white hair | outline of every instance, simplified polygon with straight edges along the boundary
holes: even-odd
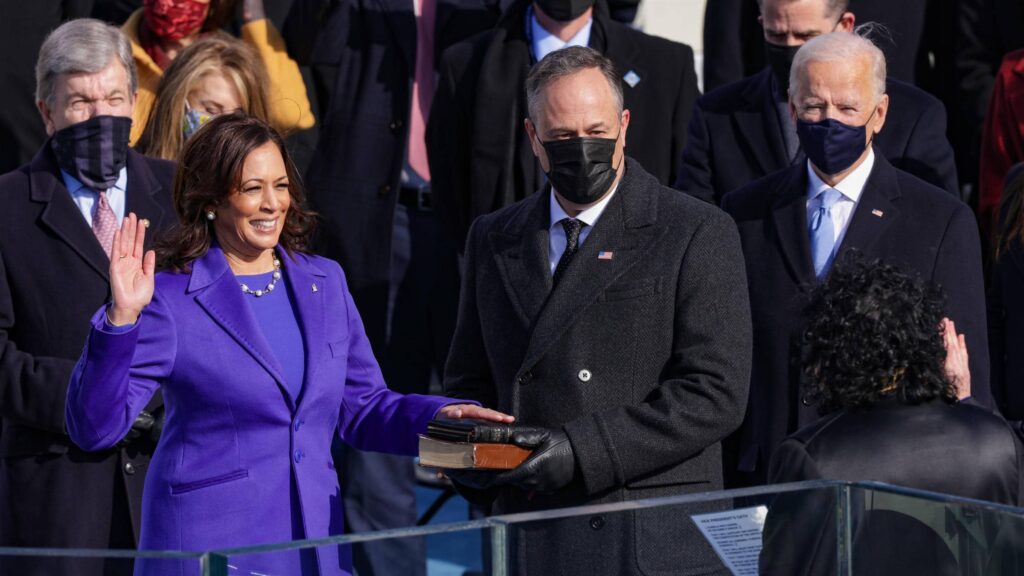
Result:
[[[870,61],[872,86],[877,101],[886,93],[886,63],[884,54],[867,36],[877,31],[877,27],[870,23],[857,27],[853,33],[840,31],[818,36],[808,41],[797,51],[791,68],[789,94],[794,95],[800,92],[809,62],[831,62],[846,65],[861,57],[867,57]]]
[[[36,99],[44,102],[52,108],[54,104],[54,81],[60,74],[96,73],[107,67],[115,56],[122,63],[128,76],[131,94],[136,92],[138,80],[130,42],[118,28],[98,20],[85,18],[68,21],[49,33],[40,50],[36,66]]]

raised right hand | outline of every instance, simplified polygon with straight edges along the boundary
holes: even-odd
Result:
[[[154,251],[144,251],[145,231],[149,221],[139,221],[134,213],[130,213],[124,220],[120,229],[115,231],[109,271],[112,297],[112,303],[108,312],[108,321],[115,326],[131,324],[137,320],[144,307],[151,302],[154,291],[154,280],[156,256]]]

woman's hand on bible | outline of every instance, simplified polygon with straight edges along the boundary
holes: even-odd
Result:
[[[108,311],[108,322],[116,326],[131,324],[137,320],[143,308],[150,303],[154,292],[154,280],[156,256],[152,250],[145,252],[144,245],[146,229],[149,224],[148,220],[139,220],[134,213],[130,213],[123,221],[121,228],[115,232],[112,249],[109,274],[111,283],[112,303]]]
[[[453,404],[442,407],[437,414],[437,418],[454,419],[471,419],[492,421],[502,423],[510,423],[514,421],[514,417],[494,410],[471,404]]]

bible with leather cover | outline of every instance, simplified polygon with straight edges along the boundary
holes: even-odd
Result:
[[[527,429],[523,427],[469,419],[461,420],[436,419],[428,422],[427,435],[419,435],[419,462],[421,466],[451,469],[492,469],[499,470],[515,468],[532,453],[531,449],[523,448],[512,443],[512,436],[518,431]]]

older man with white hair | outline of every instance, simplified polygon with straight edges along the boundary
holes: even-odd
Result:
[[[138,81],[129,43],[117,28],[93,19],[72,20],[53,31],[41,47],[36,69],[37,106],[49,137],[32,162],[0,177],[0,191],[4,205],[0,213],[0,495],[0,547],[133,548],[137,541],[143,478],[155,440],[154,424],[163,406],[153,401],[116,449],[86,454],[71,443],[65,432],[64,405],[70,375],[87,336],[91,314],[109,299],[109,257],[114,231],[129,211],[137,214],[157,230],[175,221],[170,199],[174,163],[146,158],[127,148]],[[131,574],[131,562],[73,558],[35,558],[0,555],[0,574],[37,575],[88,575]]]
[[[732,485],[763,483],[772,453],[784,436],[818,418],[812,399],[804,395],[799,376],[799,340],[803,323],[799,313],[811,288],[828,274],[831,264],[855,249],[871,259],[878,258],[941,285],[948,297],[946,314],[967,338],[974,401],[991,406],[981,252],[977,228],[969,208],[950,194],[892,166],[881,154],[876,153],[873,141],[885,127],[889,113],[884,54],[862,36],[838,31],[809,40],[796,54],[790,76],[789,109],[807,161],[769,175],[724,196],[722,206],[738,223],[746,262],[755,338],[750,398],[746,419],[731,452],[733,461],[726,471]],[[885,342],[865,347],[872,353],[884,353]]]

